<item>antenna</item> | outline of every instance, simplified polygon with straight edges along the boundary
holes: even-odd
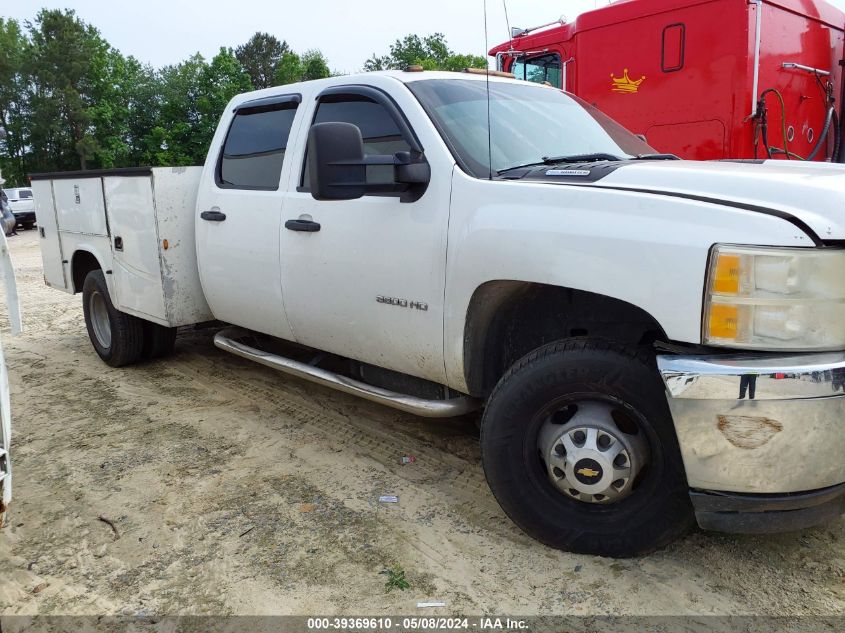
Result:
[[[510,25],[508,12],[507,5],[507,0],[502,0],[504,11],[505,18],[508,32],[510,41],[510,49],[513,49],[513,44],[514,32]]]
[[[490,99],[490,83],[489,61],[488,63],[488,69],[485,74],[486,80],[487,113],[488,141],[488,154],[489,180],[493,180],[492,155],[491,126]],[[489,50],[488,41],[487,10],[487,0],[483,0],[484,19],[485,59]]]

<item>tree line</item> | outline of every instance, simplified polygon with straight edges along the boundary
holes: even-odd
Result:
[[[249,41],[235,48],[222,47],[209,61],[198,53],[177,64],[156,68],[125,55],[109,44],[95,27],[82,21],[73,10],[41,10],[32,21],[23,22],[0,18],[0,124],[8,133],[0,145],[0,169],[9,186],[25,184],[26,173],[115,167],[201,164],[226,103],[235,95],[250,90],[327,77],[333,74],[324,55],[317,48],[297,54],[286,42],[268,33],[256,32]],[[483,67],[487,63],[483,56],[459,55],[450,50],[442,33],[422,38],[414,34],[396,41],[385,56],[374,55],[365,62],[364,70],[381,70],[420,65],[427,69],[457,70],[470,66]]]

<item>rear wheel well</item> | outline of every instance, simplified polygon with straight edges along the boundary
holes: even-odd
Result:
[[[662,328],[652,316],[637,306],[615,298],[586,291],[543,284],[514,281],[491,281],[477,288],[471,300],[465,325],[464,352],[464,368],[470,395],[486,397],[511,365],[527,353],[553,341],[586,336],[609,339],[627,345],[647,345],[666,338]]]
[[[73,288],[74,293],[81,292],[85,279],[89,272],[102,268],[96,257],[91,253],[87,251],[76,251],[73,256],[71,262],[71,272]]]

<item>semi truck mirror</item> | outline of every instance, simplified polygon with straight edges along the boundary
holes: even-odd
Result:
[[[362,197],[365,193],[366,173],[362,135],[360,129],[352,124],[339,122],[315,123],[309,131],[307,147],[309,159],[309,174],[312,197],[318,200],[350,200]]]

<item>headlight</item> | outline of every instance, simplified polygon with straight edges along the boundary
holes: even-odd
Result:
[[[717,246],[711,252],[706,285],[702,340],[706,344],[739,348],[808,350],[845,349],[845,250]]]

